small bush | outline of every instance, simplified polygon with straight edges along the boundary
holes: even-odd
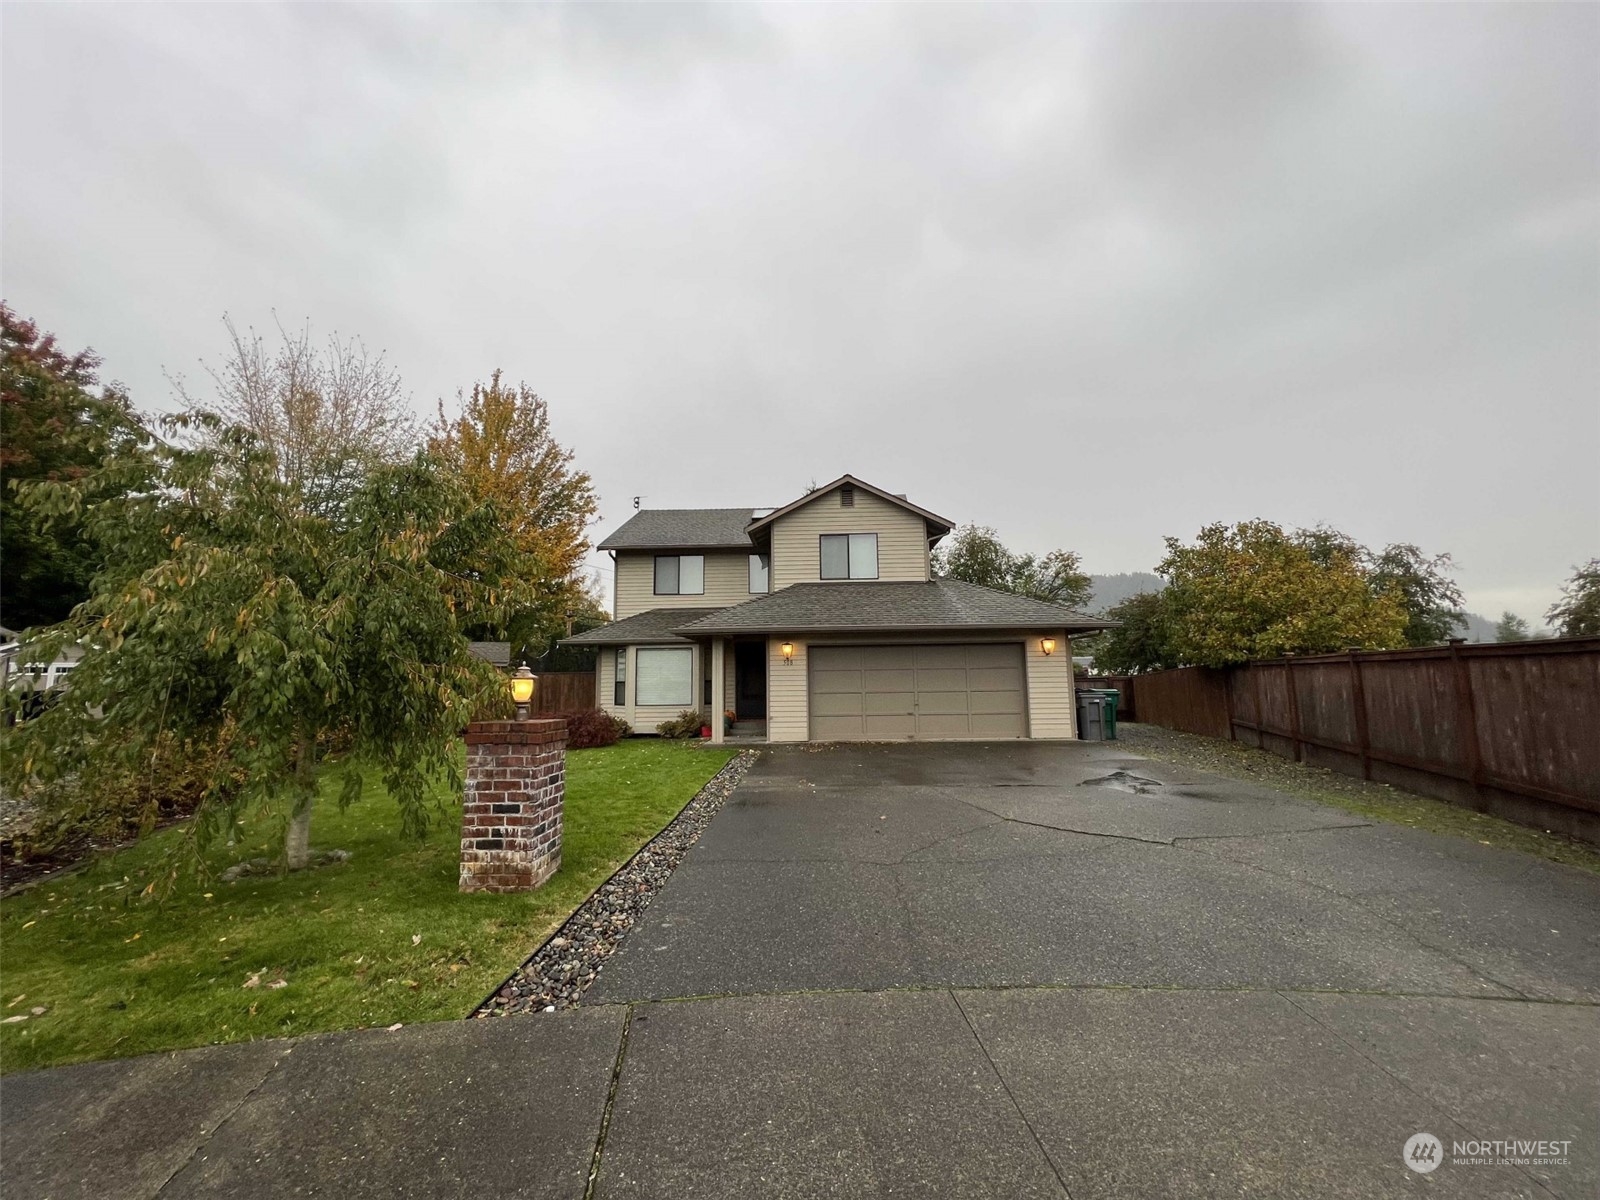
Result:
[[[554,714],[557,718],[565,721],[567,726],[567,749],[597,748],[614,745],[631,731],[627,723],[599,709],[588,709]]]
[[[655,731],[664,738],[687,739],[698,737],[705,720],[702,714],[693,710],[683,710],[677,717],[658,724]]]

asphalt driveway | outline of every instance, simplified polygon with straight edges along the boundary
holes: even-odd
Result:
[[[1120,754],[1115,746],[1015,744],[832,747],[766,751],[574,1012],[222,1048],[12,1077],[0,1084],[1,1178],[7,1196],[437,1195],[634,1196],[1594,1196],[1600,1185],[1600,886],[1593,875],[1474,843],[1360,820],[1268,791]],[[1403,1165],[1401,1147],[1415,1133],[1436,1135],[1444,1165],[1425,1175]],[[1566,1143],[1526,1153],[1465,1144],[1511,1140]]]

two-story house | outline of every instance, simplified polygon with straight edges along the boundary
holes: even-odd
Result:
[[[615,559],[615,622],[566,640],[567,644],[599,646],[597,697],[602,707],[644,732],[687,709],[705,712],[716,741],[724,737],[723,712],[735,711],[741,729],[772,742],[979,739],[1076,737],[1070,636],[1110,624],[1060,606],[933,575],[932,548],[953,529],[953,522],[848,474],[776,510],[728,509],[642,510],[599,545]]]

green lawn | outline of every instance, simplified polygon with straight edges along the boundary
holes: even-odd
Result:
[[[0,1017],[46,1012],[0,1027],[0,1065],[5,1071],[168,1049],[344,1028],[462,1018],[601,882],[667,823],[733,755],[652,739],[569,753],[562,869],[542,890],[517,896],[458,894],[459,804],[448,800],[425,842],[402,838],[395,806],[375,783],[342,815],[330,798],[313,815],[313,848],[347,848],[351,860],[298,874],[202,884],[188,876],[162,904],[140,895],[161,872],[183,830],[171,828],[69,875],[0,902]],[[240,845],[212,856],[214,868],[265,853],[266,817],[241,830]]]

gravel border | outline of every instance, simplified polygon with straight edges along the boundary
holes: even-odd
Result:
[[[572,1008],[691,847],[695,843],[758,757],[758,751],[744,749],[725,765],[658,835],[651,839],[593,893],[523,964],[510,974],[469,1016],[468,1020]]]

